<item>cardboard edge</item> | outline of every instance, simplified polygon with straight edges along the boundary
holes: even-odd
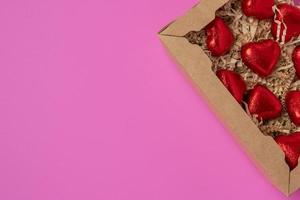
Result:
[[[198,92],[201,94],[224,124],[243,147],[245,151],[252,159],[256,164],[279,190],[288,196],[294,190],[290,190],[290,171],[284,159],[284,154],[274,140],[270,137],[264,136],[258,128],[240,106],[211,70],[212,63],[208,57],[199,46],[190,44],[185,38],[159,35],[160,39],[175,59],[181,68],[194,83]]]
[[[215,18],[215,11],[225,4],[228,0],[202,0],[197,4],[184,15],[178,18],[166,27],[163,28],[159,33],[160,35],[175,36],[183,36],[189,32],[194,30],[196,31],[200,30]]]
[[[163,32],[173,23],[175,22],[173,21],[169,23],[162,28],[160,30],[158,33],[158,35],[165,35]]]
[[[289,195],[293,193],[299,189],[300,187],[300,166],[298,165],[295,169],[290,172],[290,184]],[[300,163],[299,160],[298,163]]]
[[[300,187],[300,165],[298,165],[295,169],[290,172],[290,188],[289,193],[291,194],[298,190]],[[300,157],[298,160],[298,163],[300,163]]]

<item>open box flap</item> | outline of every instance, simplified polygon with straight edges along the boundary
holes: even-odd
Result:
[[[175,21],[168,26],[161,30],[160,33],[162,35],[179,36],[183,36],[188,33],[188,32],[194,30],[194,31],[198,31],[200,30],[215,18],[215,11],[229,1],[227,0],[201,0],[200,3],[199,3],[186,13],[184,16],[180,17]]]

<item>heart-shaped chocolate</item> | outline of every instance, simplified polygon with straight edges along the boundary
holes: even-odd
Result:
[[[286,42],[290,41],[293,37],[295,37],[299,36],[300,32],[300,9],[294,6],[287,4],[281,4],[277,6],[276,17],[272,24],[271,31],[272,29],[272,35],[276,40],[279,35],[278,41],[281,40],[282,42],[282,35],[285,29],[284,23],[286,26],[286,33],[284,42],[285,41]],[[280,22],[280,31],[277,33],[278,26],[277,22]]]
[[[251,42],[246,44],[242,46],[241,52],[241,56],[242,60],[246,66],[250,68],[253,72],[257,73],[260,77],[265,77],[271,74],[273,71],[278,61],[281,54],[281,50],[279,45],[276,41],[269,39],[265,40],[262,40],[258,42]]]
[[[287,93],[285,98],[285,102],[287,110],[288,113],[291,120],[296,126],[300,126],[300,91],[291,91]]]
[[[206,35],[207,35],[206,44],[209,51],[211,52],[212,56],[221,56],[225,54],[230,51],[231,48],[233,43],[234,37],[231,30],[230,29],[227,25],[220,17],[216,17],[214,20],[205,27]]]
[[[258,84],[250,91],[248,99],[248,107],[250,114],[255,116],[260,120],[267,120],[276,118],[280,116],[281,115],[282,107],[280,100],[268,89],[264,86]]]
[[[275,140],[279,145],[284,152],[286,161],[288,164],[291,170],[295,168],[298,164],[298,160],[300,155],[300,132],[296,132],[289,135],[283,135],[275,137]]]
[[[216,73],[217,76],[229,91],[238,102],[238,103],[242,103],[244,93],[246,92],[247,87],[241,76],[233,71],[227,70],[221,69],[223,70],[218,70]]]
[[[300,46],[297,46],[294,50],[292,55],[292,59],[294,64],[294,69],[295,67],[297,77],[300,78]]]
[[[274,5],[274,0],[243,0],[242,4],[242,8],[243,12],[246,16],[251,16],[261,20],[262,19],[268,19],[273,17],[274,15],[272,8]]]

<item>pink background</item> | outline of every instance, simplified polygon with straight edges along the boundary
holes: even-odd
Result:
[[[262,199],[282,200],[286,198],[272,186],[257,170],[190,85],[167,54],[156,35],[160,28],[193,6],[197,0],[105,0],[0,0],[0,7],[0,178],[0,199],[8,200],[158,200],[241,199],[245,200]],[[290,199],[300,199],[299,191]]]

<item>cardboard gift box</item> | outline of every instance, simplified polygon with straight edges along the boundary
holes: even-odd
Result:
[[[215,18],[215,12],[229,0],[202,0],[184,15],[180,17],[162,29],[159,33],[159,37],[170,53],[178,63],[181,68],[193,82],[199,92],[199,94],[205,98],[212,109],[230,131],[235,138],[258,167],[271,181],[275,187],[288,196],[297,190],[300,186],[300,165],[291,171],[285,161],[285,155],[273,138],[269,136],[265,136],[229,92],[223,85],[212,70],[212,62],[199,45],[193,45],[184,37],[187,33],[193,30],[201,30]]]

